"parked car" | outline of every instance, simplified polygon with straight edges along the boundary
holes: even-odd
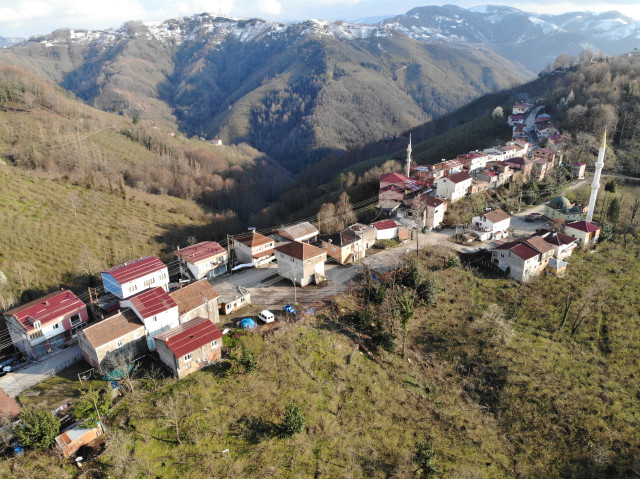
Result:
[[[538,221],[544,219],[541,213],[532,213],[530,214],[525,216],[525,221],[529,222]]]
[[[296,313],[295,309],[290,305],[285,305],[283,308],[284,311],[291,314],[295,315]]]
[[[272,313],[268,310],[263,310],[263,311],[259,313],[258,317],[263,321],[266,323],[270,323],[274,321],[275,318],[273,313]]]

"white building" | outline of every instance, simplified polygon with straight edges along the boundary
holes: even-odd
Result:
[[[147,337],[147,342],[149,350],[155,350],[154,335],[173,328],[179,325],[179,313],[177,304],[162,287],[157,287],[138,294],[130,298],[120,301],[121,308],[127,307],[132,309],[144,324]]]
[[[472,218],[472,226],[478,233],[481,242],[490,239],[503,239],[507,234],[507,230],[510,226],[510,221],[511,217],[507,213],[500,209],[488,212],[487,212]]]
[[[537,236],[518,239],[512,242],[502,244],[496,247],[492,252],[492,263],[496,265],[510,277],[520,282],[526,282],[538,276],[547,267],[549,260],[553,257],[554,249],[545,240]]]
[[[155,256],[151,256],[141,258],[107,269],[101,273],[103,283],[105,291],[111,293],[120,299],[124,299],[139,293],[150,288],[161,287],[166,291],[168,290],[169,276],[167,266]]]
[[[436,195],[450,202],[453,202],[467,195],[472,183],[472,178],[468,173],[463,171],[437,180],[435,181],[436,191]]]
[[[216,242],[212,241],[198,243],[172,252],[180,261],[180,270],[183,275],[189,275],[196,280],[204,278],[212,279],[214,277],[227,272],[228,255],[226,249],[221,246]]]
[[[275,241],[272,239],[254,231],[250,233],[236,236],[233,239],[233,245],[237,261],[244,264],[253,264],[257,266],[267,263],[275,259],[274,250]]]

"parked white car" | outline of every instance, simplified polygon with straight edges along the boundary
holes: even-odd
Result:
[[[259,313],[258,317],[263,321],[266,323],[270,323],[274,321],[274,314],[272,313],[268,310],[263,310],[263,311]]]

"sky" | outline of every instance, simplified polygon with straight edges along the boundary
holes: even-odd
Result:
[[[405,13],[417,6],[453,4],[467,8],[472,6],[490,4],[504,4],[534,13],[557,13],[588,10],[598,12],[615,10],[640,21],[640,2],[636,0],[614,0],[610,3],[593,0],[539,0],[535,1],[513,0],[509,2],[464,0],[443,2],[436,2],[408,0],[396,0],[392,2],[385,0],[0,0],[0,37],[27,37],[38,34],[45,34],[59,28],[86,29],[100,29],[121,26],[125,21],[134,20],[150,22],[207,12],[240,18],[254,17],[282,22],[311,19],[330,19],[351,20],[382,16],[386,17]]]

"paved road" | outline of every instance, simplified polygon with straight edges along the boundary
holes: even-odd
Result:
[[[65,349],[51,355],[40,361],[17,371],[9,373],[0,379],[0,387],[4,389],[9,396],[15,397],[24,391],[32,387],[51,376],[51,370],[55,370],[59,371],[65,367],[71,364],[72,359],[82,354],[81,349],[77,343],[66,350]]]

